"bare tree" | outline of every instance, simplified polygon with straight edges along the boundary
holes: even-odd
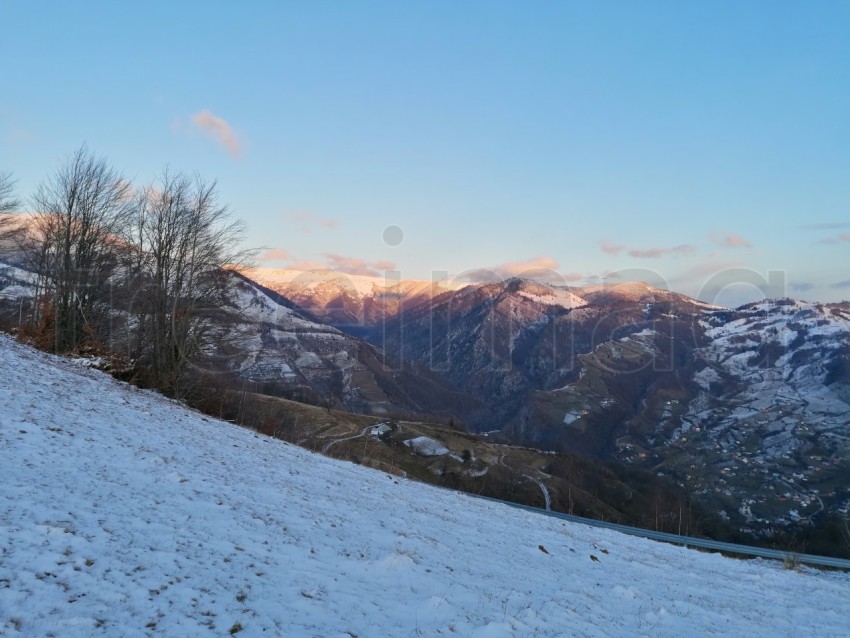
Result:
[[[138,339],[132,356],[149,367],[155,385],[173,396],[182,398],[187,391],[185,370],[206,350],[216,324],[212,317],[219,315],[233,281],[230,269],[241,262],[244,256],[240,246],[243,229],[241,222],[231,220],[228,208],[218,203],[216,183],[166,170],[158,182],[144,189],[136,207],[128,238],[133,247],[133,261],[135,292],[131,313],[138,318]]]
[[[5,172],[0,172],[0,255],[9,248],[19,226],[10,214],[17,210],[20,205],[20,201],[15,196],[15,183],[11,173]]]
[[[152,385],[176,397],[184,398],[188,390],[186,369],[225,342],[228,294],[238,280],[232,271],[245,262],[249,254],[241,248],[243,227],[218,200],[216,183],[166,170],[157,182],[137,192],[110,164],[83,147],[38,188],[18,246],[25,267],[36,274],[36,303],[32,318],[33,332],[43,345],[63,352],[78,348],[88,336],[112,339],[109,346],[126,346],[136,369],[146,374]],[[4,174],[0,187],[0,211],[11,206],[11,179]]]
[[[15,186],[15,182],[12,177],[12,174],[8,172],[0,172],[0,214],[7,214],[15,211],[15,209],[21,204],[14,196]]]
[[[48,295],[53,318],[56,351],[69,351],[79,346],[86,335],[94,334],[99,327],[98,320],[108,316],[110,310],[109,285],[119,263],[118,254],[121,249],[119,238],[123,233],[133,208],[131,185],[104,159],[95,157],[84,145],[68,158],[65,164],[40,185],[33,199],[34,211],[27,225],[27,237],[24,243],[25,264],[38,275],[38,288]]]

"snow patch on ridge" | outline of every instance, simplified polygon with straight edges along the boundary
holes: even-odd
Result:
[[[550,294],[537,294],[524,290],[519,290],[519,295],[530,300],[544,305],[559,306],[565,309],[573,309],[587,305],[586,301],[580,297],[568,291],[552,288]]]

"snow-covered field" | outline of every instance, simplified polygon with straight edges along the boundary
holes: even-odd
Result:
[[[576,525],[395,478],[348,463],[331,460],[187,410],[156,395],[115,382],[99,372],[27,349],[0,335],[0,636],[230,636],[629,636],[644,635],[833,636],[850,634],[850,575],[785,569],[778,563],[734,560]]]

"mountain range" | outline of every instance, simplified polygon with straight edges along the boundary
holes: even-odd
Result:
[[[772,535],[779,527],[804,525],[826,513],[846,514],[850,498],[850,304],[820,304],[777,298],[728,310],[639,282],[580,288],[557,287],[522,279],[454,288],[417,282],[386,287],[381,281],[339,275],[322,279],[314,299],[305,274],[299,282],[264,279],[283,295],[297,297],[304,307],[323,310],[325,321],[346,331],[356,318],[356,332],[391,358],[397,374],[426,367],[471,399],[465,410],[455,411],[470,431],[498,436],[509,442],[625,463],[667,476],[700,497],[745,534]],[[332,311],[344,307],[350,309],[380,308],[380,312],[358,310],[343,316]]]
[[[248,384],[253,392],[382,417],[426,417],[492,440],[620,464],[669,478],[744,534],[768,538],[783,529],[805,527],[832,514],[847,515],[850,493],[850,304],[817,304],[788,299],[771,299],[729,310],[638,282],[579,288],[553,286],[523,279],[477,284],[392,280],[324,271],[313,273],[257,269],[238,275],[230,300],[227,348],[210,355],[209,365]],[[27,294],[30,275],[9,265],[0,271],[0,298],[8,316],[13,318],[18,298]]]

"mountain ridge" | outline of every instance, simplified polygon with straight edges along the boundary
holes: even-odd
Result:
[[[850,305],[812,304],[782,298],[747,304],[736,309],[720,308],[640,282],[583,288],[561,288],[521,279],[464,286],[387,304],[352,330],[328,315],[316,316],[282,294],[241,275],[232,304],[235,314],[246,316],[220,328],[244,341],[234,352],[220,352],[220,370],[235,375],[243,389],[381,416],[431,415],[481,433],[495,433],[513,443],[621,463],[668,476],[745,533],[768,543],[778,530],[807,529],[848,511],[850,495],[846,488],[850,467]],[[16,296],[27,284],[19,272],[0,293],[9,317],[17,317]],[[783,405],[758,403],[766,396],[785,396]],[[329,276],[324,276],[321,293],[327,295]],[[762,447],[782,452],[758,454]]]

